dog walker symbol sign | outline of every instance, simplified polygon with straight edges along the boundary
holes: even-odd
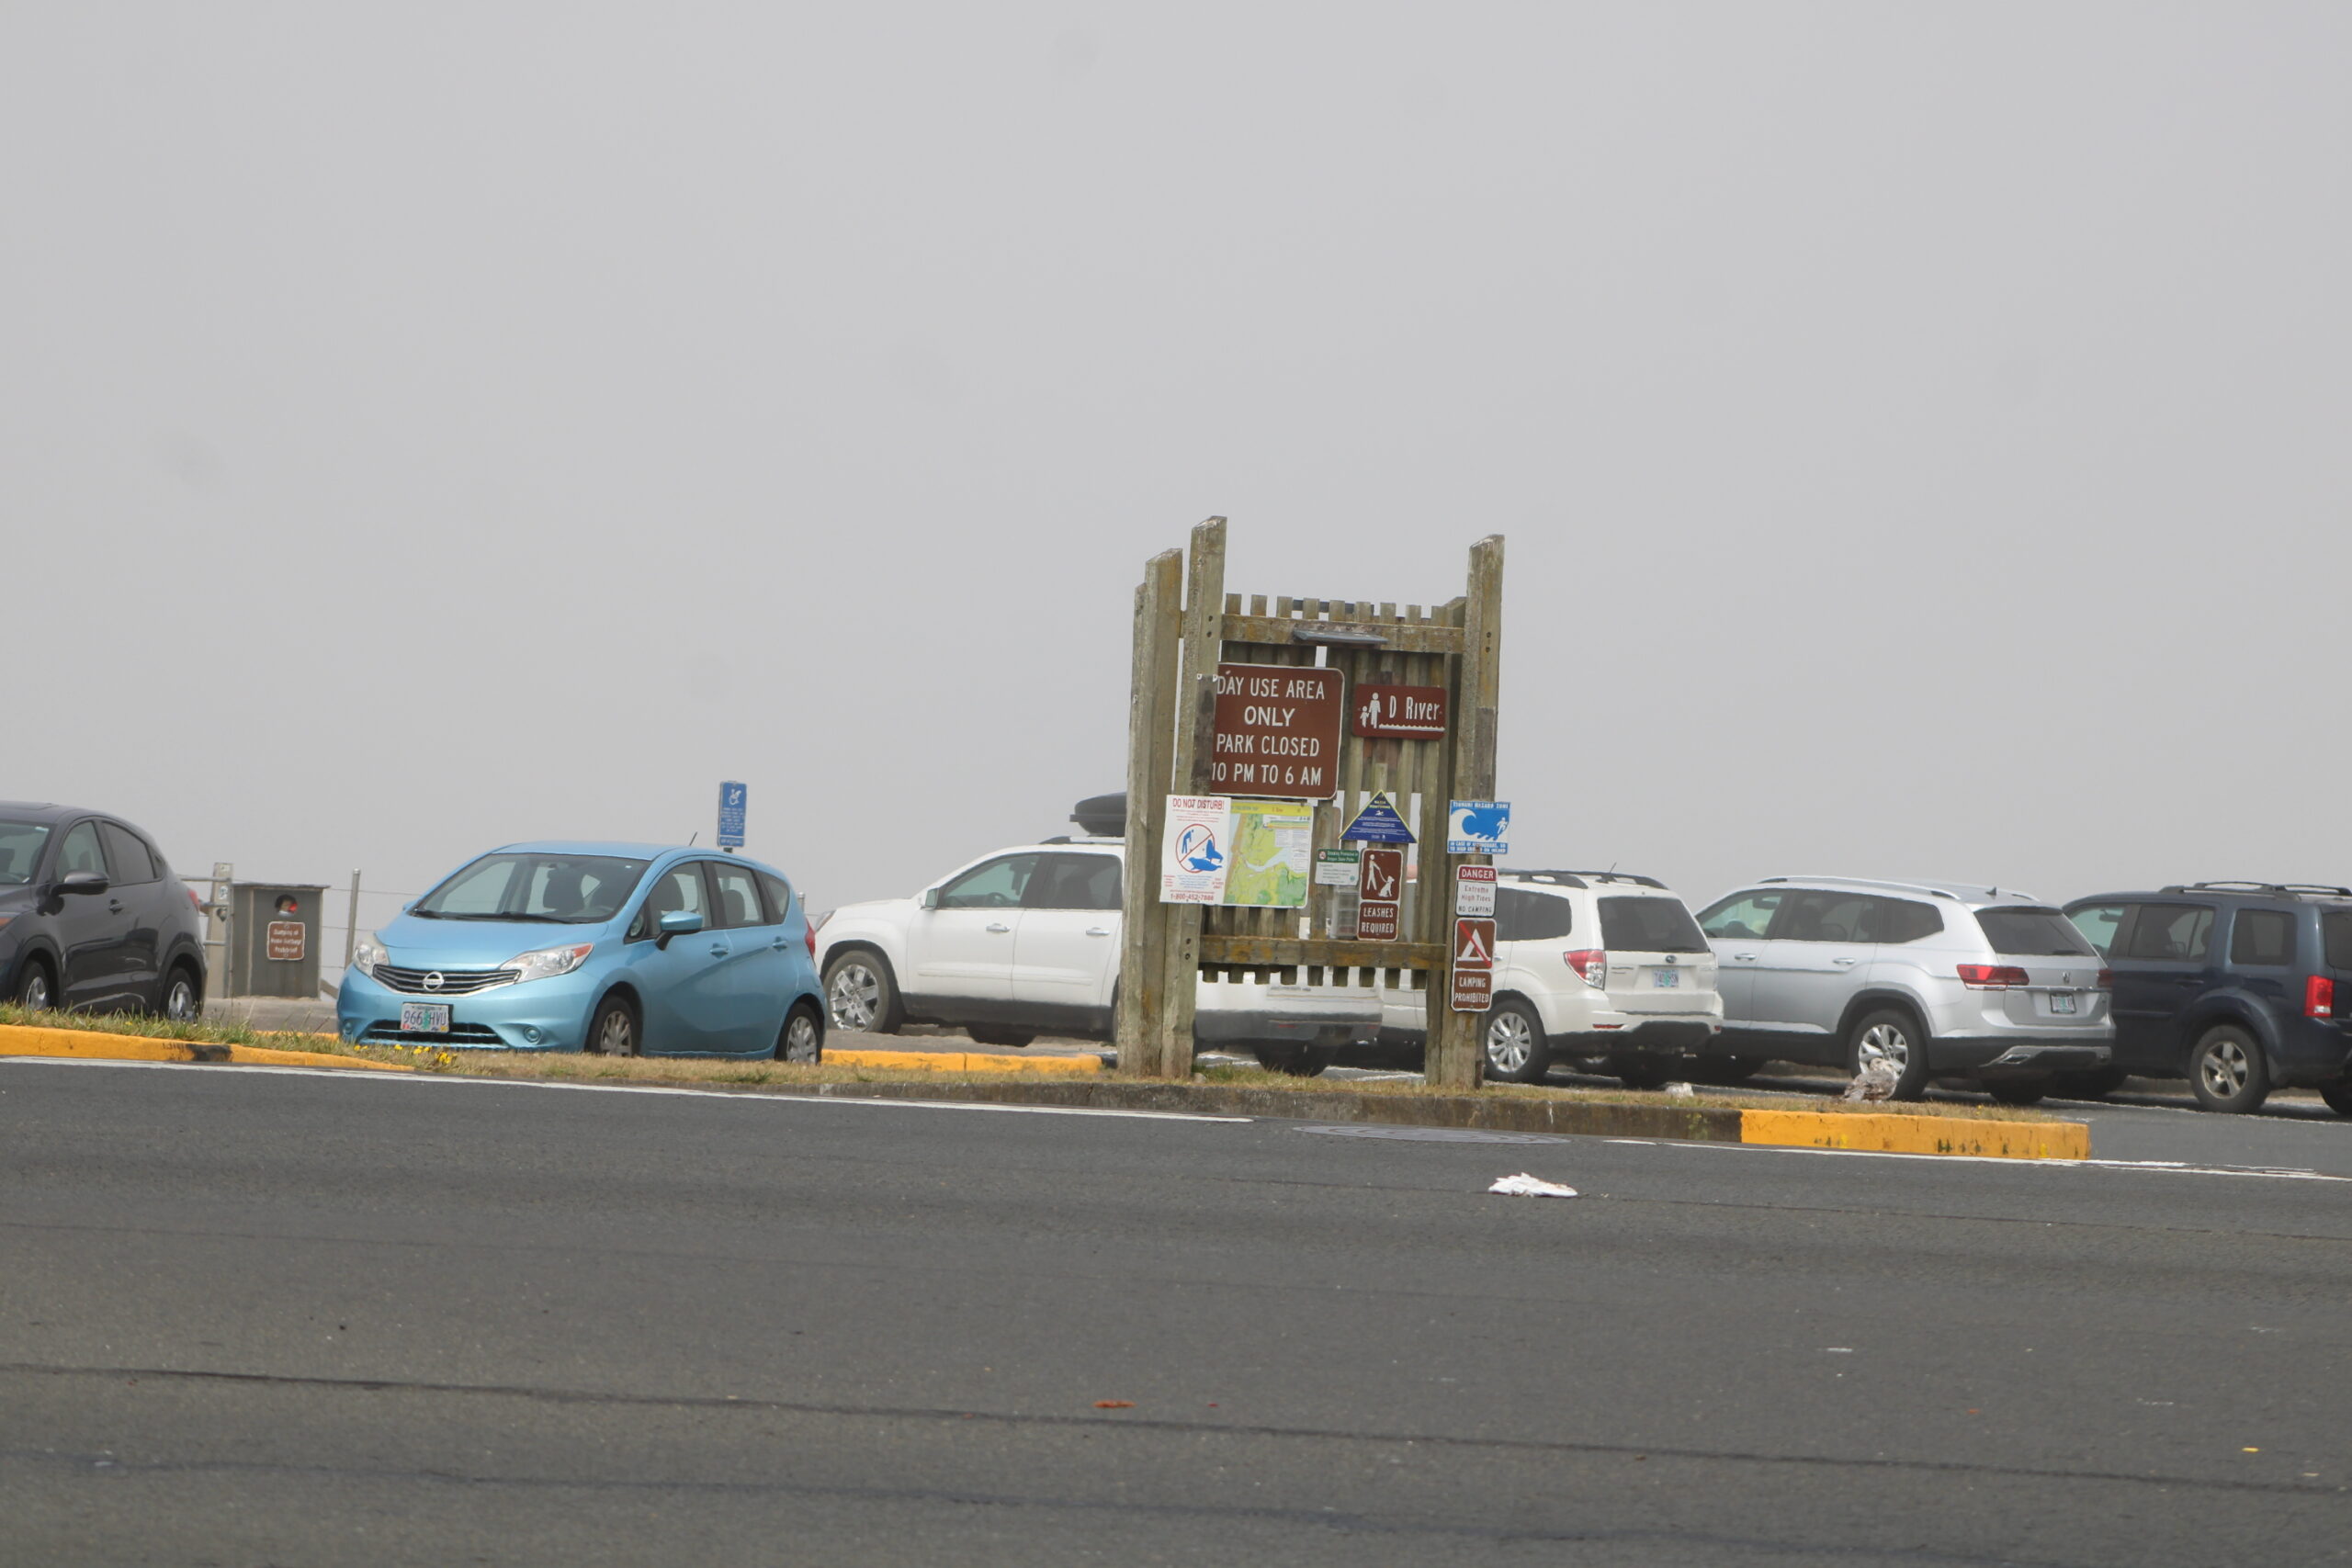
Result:
[[[718,809],[718,845],[727,850],[744,846],[747,786],[740,782],[725,782],[720,785]]]
[[[1498,856],[1509,853],[1508,838],[1510,822],[1510,807],[1509,802],[1456,800],[1450,803],[1447,852],[1453,854],[1484,854]]]

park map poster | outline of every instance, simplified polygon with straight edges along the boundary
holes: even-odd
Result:
[[[1268,908],[1304,908],[1311,883],[1313,806],[1309,803],[1238,800],[1228,797],[1170,795],[1168,799],[1160,854],[1160,901]]]

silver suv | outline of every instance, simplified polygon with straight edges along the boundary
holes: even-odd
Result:
[[[1968,1077],[2004,1103],[2031,1104],[2048,1093],[2053,1075],[2104,1068],[2111,1055],[2110,976],[2098,953],[2061,911],[2026,895],[1982,886],[1810,876],[1765,878],[1707,907],[1698,919],[1717,956],[1725,1029],[1702,1048],[1714,1077],[1737,1081],[1770,1059],[1860,1070],[1875,1057],[1896,1070],[1895,1099],[1917,1100],[1933,1077]]]

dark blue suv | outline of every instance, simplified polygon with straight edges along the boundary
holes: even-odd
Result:
[[[2093,1095],[2116,1088],[2125,1076],[2186,1077],[2201,1106],[2219,1111],[2252,1111],[2278,1087],[2314,1087],[2336,1113],[2352,1117],[2352,888],[2244,882],[2204,882],[2082,898],[2066,905],[2066,912],[2105,958],[2112,973],[2113,1066],[2058,1089]]]

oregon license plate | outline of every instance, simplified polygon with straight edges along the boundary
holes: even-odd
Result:
[[[2075,1014],[2077,1010],[2077,996],[2073,992],[2053,992],[2050,995],[2051,1010],[2053,1014]]]
[[[448,1032],[450,1026],[451,1004],[403,1002],[401,1009],[400,1030],[403,1032]]]
[[[1654,986],[1658,988],[1674,988],[1679,987],[1680,970],[1668,968],[1653,970]]]

